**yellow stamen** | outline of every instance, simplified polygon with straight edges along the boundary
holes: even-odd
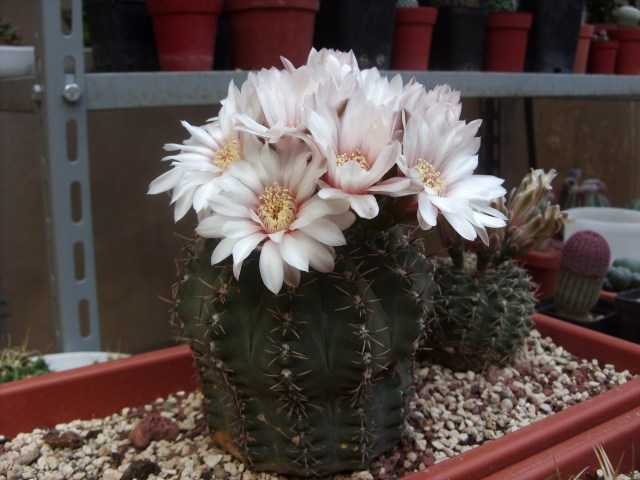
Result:
[[[344,166],[347,162],[355,160],[364,171],[369,171],[370,167],[365,156],[362,153],[360,149],[356,149],[355,151],[349,154],[345,153],[339,155],[336,159],[337,166]]]
[[[295,200],[288,189],[274,183],[273,185],[266,188],[263,194],[259,197],[260,205],[258,208],[258,215],[269,233],[274,233],[288,228],[291,223],[296,219],[296,215],[297,209]]]
[[[420,159],[415,168],[419,174],[421,180],[425,186],[435,191],[439,195],[443,195],[446,190],[446,186],[440,177],[440,173],[428,162]]]
[[[234,138],[232,138],[221,148],[216,152],[213,159],[213,163],[222,170],[226,170],[231,164],[240,159],[242,154],[240,145],[238,141]]]

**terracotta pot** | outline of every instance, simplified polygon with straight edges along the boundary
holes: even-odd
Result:
[[[213,65],[218,16],[222,9],[222,0],[147,0],[147,8],[152,19],[161,71],[202,71],[211,70]]]
[[[532,23],[532,14],[528,12],[490,12],[487,18],[484,49],[483,54],[483,71],[523,72],[524,68],[528,36]]]
[[[398,7],[396,11],[394,36],[391,60],[391,68],[395,70],[427,70],[428,66],[432,35],[438,12],[436,8],[430,7]]]
[[[282,65],[281,56],[286,58],[297,67],[305,63],[312,45],[315,18],[319,7],[319,0],[225,0],[224,7],[229,19],[233,49],[233,59],[235,68],[246,69],[259,69]]]
[[[556,277],[559,266],[562,247],[562,242],[558,240],[550,240],[544,250],[535,250],[530,252],[515,259],[522,267],[526,269],[532,280],[537,285],[536,298],[541,299],[553,295]]]
[[[640,458],[640,444],[631,442],[637,435],[640,418],[640,376],[603,394],[571,407],[505,436],[488,442],[450,460],[434,465],[423,472],[407,475],[407,479],[436,479],[467,480],[471,478],[512,478],[536,480],[542,478],[555,478],[556,467],[573,474],[587,466],[596,467],[592,446],[604,442],[609,457],[616,460],[625,452],[623,468],[634,458]],[[178,391],[192,391],[197,387],[197,369],[190,349],[185,345],[103,363],[0,385],[0,433],[9,436],[41,426],[49,426],[79,418],[103,417],[129,406],[137,406]],[[596,359],[601,363],[610,363],[640,375],[640,346],[539,314],[534,314],[536,329],[576,355]],[[520,474],[511,476],[502,473],[516,470]]]
[[[618,49],[618,41],[595,41],[591,43],[588,62],[587,70],[589,73],[600,74],[613,74],[615,71],[616,60]]]
[[[592,24],[582,24],[580,28],[579,35],[573,67],[573,73],[585,73],[587,66],[591,41],[596,26]]]
[[[634,28],[619,28],[608,32],[611,40],[615,40],[619,42],[618,51],[616,59],[615,73],[618,74],[640,75],[640,27]]]

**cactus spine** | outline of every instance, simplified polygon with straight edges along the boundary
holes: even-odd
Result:
[[[197,358],[206,402],[205,409],[214,439],[226,449],[256,470],[303,476],[322,475],[365,467],[378,456],[396,444],[402,434],[405,409],[405,395],[411,384],[410,360],[426,328],[425,323],[434,289],[431,266],[400,228],[375,236],[352,236],[338,255],[332,274],[304,273],[299,287],[274,295],[262,285],[256,259],[245,262],[239,281],[235,280],[230,264],[210,265],[210,255],[216,241],[200,239],[194,244],[191,257],[182,268],[180,284],[177,289],[175,312]]]
[[[589,311],[596,305],[610,262],[610,249],[605,239],[597,232],[586,230],[575,233],[566,241],[562,251],[559,269],[554,292],[556,307],[559,314],[575,320],[587,322],[595,320]]]

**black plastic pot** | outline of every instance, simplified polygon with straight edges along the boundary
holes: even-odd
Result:
[[[377,67],[381,69],[389,69],[391,56],[395,21],[395,0],[321,0],[320,7],[316,19],[313,44],[316,49],[329,48],[345,51],[353,50],[360,68]]]
[[[550,296],[540,300],[535,307],[536,311],[545,315],[560,319],[567,322],[604,333],[613,335],[615,330],[615,325],[617,321],[616,311],[612,303],[602,300],[598,301],[597,305],[590,311],[594,314],[600,317],[592,322],[582,322],[564,316],[558,313],[556,309],[554,297]]]
[[[525,67],[525,71],[536,72],[559,73],[571,73],[573,68],[585,0],[521,0],[519,10],[533,13],[532,27],[529,34]]]
[[[482,71],[483,54],[487,12],[482,8],[476,8],[460,6],[444,6],[438,8],[438,18],[433,31],[429,69],[434,70],[461,71]]]
[[[85,0],[83,3],[85,16],[89,30],[95,66],[97,70],[103,72],[150,71],[158,69],[158,60],[156,52],[153,28],[146,7],[145,0]]]
[[[618,318],[618,322],[615,331],[615,336],[640,344],[640,289],[633,289],[618,294],[615,298],[614,303]]]

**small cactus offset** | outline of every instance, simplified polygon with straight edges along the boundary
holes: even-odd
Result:
[[[566,241],[562,251],[559,269],[554,293],[556,308],[559,314],[578,321],[588,322],[596,320],[590,310],[596,305],[609,268],[610,258],[610,249],[606,240],[596,232],[586,230],[577,232]]]
[[[437,319],[426,344],[433,349],[432,354],[436,361],[453,369],[483,371],[488,365],[506,365],[511,361],[533,326],[532,317],[535,299],[531,292],[531,282],[525,271],[516,262],[506,261],[493,268],[478,270],[473,261],[473,255],[467,253],[467,260],[462,269],[456,270],[448,259],[436,269],[435,279],[440,288],[440,295],[436,296]]]
[[[425,320],[434,292],[430,265],[399,228],[362,241],[353,239],[339,254],[332,275],[313,273],[305,274],[298,287],[275,296],[259,281],[258,261],[246,262],[239,281],[235,280],[231,266],[223,264],[212,267],[209,260],[216,241],[198,240],[193,248],[192,258],[182,270],[182,281],[177,290],[176,313],[200,365],[208,419],[215,440],[258,471],[272,471],[299,476],[326,475],[343,470],[366,468],[370,461],[395,445],[403,431],[405,397],[411,382],[410,359],[420,339],[426,332]]]
[[[533,285],[525,270],[514,261],[512,257],[525,253],[556,233],[562,226],[566,215],[548,201],[548,196],[555,171],[532,170],[511,193],[507,203],[502,197],[491,204],[508,218],[506,227],[502,229],[489,229],[487,243],[476,242],[475,253],[470,252],[449,232],[445,232],[445,237],[454,239],[449,248],[449,259],[437,261],[434,277],[441,291],[436,298],[436,318],[433,324],[433,331],[427,338],[427,345],[439,362],[454,369],[482,370],[489,364],[504,365],[510,362],[533,326],[532,317],[536,300]]]

